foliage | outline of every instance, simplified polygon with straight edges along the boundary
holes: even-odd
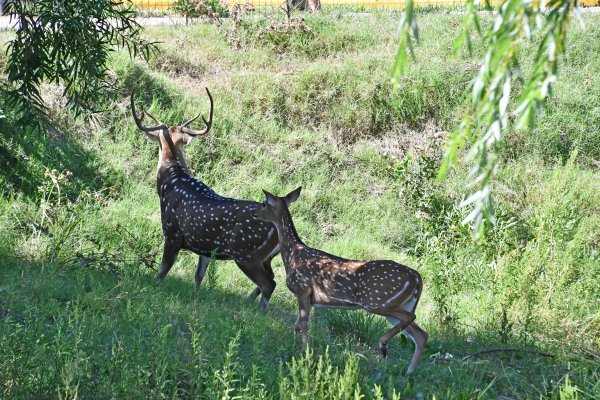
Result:
[[[230,44],[238,50],[247,45],[258,42],[271,44],[275,48],[285,51],[291,41],[300,39],[305,44],[310,43],[312,29],[305,23],[303,16],[293,15],[293,8],[288,2],[286,8],[275,8],[267,18],[260,20],[259,25],[248,16],[256,9],[251,3],[235,3],[225,9],[229,20],[222,19],[223,13],[211,12],[205,5],[200,5],[195,8],[209,11],[203,11],[219,29]],[[226,2],[221,2],[222,7],[228,7]],[[284,18],[279,18],[282,13]]]
[[[220,15],[216,14],[212,14],[212,20],[217,26],[229,43],[237,49],[240,50],[247,34],[246,29],[249,24],[246,18],[249,14],[255,10],[254,6],[247,2],[245,3],[236,3],[230,6],[228,11],[231,23],[231,24],[224,23],[224,22]]]
[[[392,68],[392,83],[399,86],[401,85],[397,82],[400,76],[406,73],[408,65],[407,53],[414,57],[413,44],[413,36],[417,41],[419,37],[418,28],[414,14],[414,4],[413,0],[407,0],[405,8],[399,26],[399,44],[395,59]]]
[[[124,7],[121,1],[109,0],[78,2],[46,0],[35,1],[23,0],[8,0],[5,5],[7,14],[19,22],[16,34],[8,44],[7,79],[5,91],[6,106],[18,110],[21,124],[40,124],[44,121],[47,110],[43,98],[41,85],[46,82],[63,85],[61,89],[68,105],[78,113],[84,110],[97,110],[96,102],[101,94],[105,93],[110,84],[107,64],[115,46],[127,49],[132,58],[140,54],[146,58],[155,46],[141,37],[141,26],[134,20],[135,14],[130,8]]]
[[[532,2],[528,0],[506,0],[502,5],[494,23],[485,33],[486,51],[478,73],[472,84],[471,107],[449,139],[443,163],[438,176],[443,179],[458,157],[458,151],[468,141],[471,147],[465,160],[474,164],[467,177],[470,186],[474,192],[462,203],[463,207],[472,205],[472,210],[462,223],[472,222],[476,237],[483,236],[486,219],[495,224],[494,211],[491,194],[491,183],[497,169],[501,151],[502,137],[513,125],[517,129],[532,127],[556,79],[559,56],[564,52],[567,29],[573,10],[577,11],[577,0],[552,0],[548,2]],[[402,17],[399,47],[392,73],[395,81],[407,70],[407,51],[413,52],[409,26],[418,41],[418,32],[410,0]],[[461,32],[454,45],[453,50],[457,51],[464,42],[472,52],[471,34],[473,30],[484,36],[479,19],[476,0],[467,0]],[[530,77],[525,81],[521,74],[519,55],[523,39],[531,40],[537,35],[541,36]],[[513,122],[509,110],[509,104],[515,78],[525,82],[521,95],[515,106]]]
[[[286,8],[281,7],[284,14],[284,20],[282,21],[273,20],[258,32],[257,36],[259,41],[272,42],[275,46],[279,46],[281,48],[285,47],[290,37],[300,33],[310,34],[311,29],[305,22],[302,16],[292,16],[293,8],[290,1],[286,1]],[[310,36],[308,36],[307,41],[310,41]]]
[[[307,349],[300,359],[293,358],[289,364],[289,377],[281,366],[279,372],[279,392],[282,399],[296,399],[298,395],[307,399],[348,400],[354,399],[359,400],[364,396],[361,392],[359,380],[358,358],[354,355],[350,354],[346,361],[343,372],[334,367],[330,359],[328,349],[316,359],[311,348]]]
[[[388,63],[395,48],[396,15],[385,13],[351,16],[327,11],[305,17],[314,38],[307,45],[295,34],[280,48],[267,41],[250,40],[236,51],[214,24],[148,27],[146,34],[164,50],[149,63],[132,62],[127,51],[117,50],[108,64],[115,77],[115,91],[97,103],[109,111],[90,121],[61,106],[61,92],[48,85],[48,105],[58,127],[42,136],[30,129],[15,131],[10,109],[0,126],[0,397],[22,399],[77,395],[83,398],[306,398],[303,393],[354,394],[357,384],[363,398],[473,399],[478,398],[561,398],[575,392],[579,398],[593,398],[600,390],[599,344],[600,176],[594,163],[600,143],[594,111],[600,91],[600,46],[599,15],[584,15],[586,31],[573,27],[563,76],[531,136],[515,131],[505,137],[507,149],[494,183],[497,225],[489,228],[487,242],[475,244],[469,227],[459,224],[467,214],[460,204],[467,169],[457,164],[441,185],[434,182],[443,156],[440,145],[464,113],[464,88],[485,48],[473,40],[473,57],[466,52],[449,61],[453,39],[444,34],[449,24],[460,26],[462,15],[435,11],[418,15],[422,32],[414,68],[408,69],[399,92],[389,86]],[[355,259],[392,259],[417,269],[425,281],[416,321],[431,335],[421,364],[414,377],[404,375],[413,347],[405,337],[392,339],[388,361],[383,361],[376,340],[389,325],[384,318],[359,311],[314,309],[311,320],[311,359],[307,359],[292,328],[298,311],[295,297],[287,290],[280,256],[272,263],[277,287],[265,313],[245,298],[255,288],[234,263],[215,260],[198,292],[193,288],[197,256],[183,250],[166,280],[154,280],[163,242],[156,185],[157,145],[136,128],[128,107],[131,88],[138,88],[150,113],[166,122],[186,120],[208,106],[204,86],[208,86],[215,99],[215,121],[211,133],[186,147],[186,158],[195,175],[225,196],[260,200],[263,188],[281,194],[302,184],[303,196],[291,208],[299,234],[310,246]],[[488,354],[462,362],[463,356],[498,346],[554,353],[554,359],[525,352]],[[532,70],[537,43],[523,42],[522,70]],[[248,18],[248,31],[259,32],[265,22]],[[68,180],[60,179],[60,197],[52,179],[73,170]],[[321,359],[321,383],[310,385]],[[1,31],[0,43],[10,40],[14,32]],[[50,218],[40,224],[44,203]],[[482,14],[482,28],[494,22]]]
[[[184,16],[186,20],[195,18],[206,17],[214,18],[227,16],[228,12],[228,8],[226,2],[223,0],[175,0],[171,7],[173,11]]]

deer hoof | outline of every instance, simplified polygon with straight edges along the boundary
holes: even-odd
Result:
[[[261,301],[259,303],[260,310],[264,312],[265,311],[268,304],[268,300],[265,299],[261,299]]]

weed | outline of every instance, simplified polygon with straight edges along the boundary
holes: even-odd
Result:
[[[460,22],[460,15],[429,10],[420,17],[422,34],[416,61],[399,90],[389,87],[387,72],[397,44],[394,34],[399,15],[373,12],[358,16],[326,8],[318,15],[306,15],[304,23],[311,31],[296,30],[269,38],[257,34],[271,22],[256,15],[241,18],[237,34],[243,46],[235,51],[215,23],[148,28],[145,34],[164,50],[147,65],[131,62],[125,53],[115,52],[111,62],[115,88],[98,106],[107,111],[90,122],[61,107],[60,91],[49,84],[46,94],[57,129],[46,136],[14,129],[12,112],[0,101],[4,114],[0,126],[0,398],[97,398],[373,398],[593,398],[600,391],[598,366],[600,230],[597,117],[600,57],[597,16],[584,15],[588,29],[570,32],[570,50],[553,98],[532,134],[511,132],[496,184],[498,225],[487,225],[486,243],[473,243],[469,227],[462,225],[465,168],[458,168],[441,183],[434,180],[446,136],[462,114],[466,88],[482,51],[474,41],[474,54],[449,58],[452,44],[446,31]],[[298,230],[309,245],[355,259],[392,259],[417,269],[425,281],[416,321],[430,334],[423,361],[414,377],[403,376],[413,347],[407,339],[392,340],[389,359],[384,362],[376,348],[377,337],[389,326],[385,320],[355,311],[314,310],[309,352],[299,352],[292,327],[298,306],[287,288],[280,258],[272,262],[277,286],[266,313],[243,300],[254,286],[233,263],[218,261],[208,269],[203,291],[193,290],[196,255],[183,251],[167,280],[154,281],[162,242],[159,206],[155,190],[156,147],[137,132],[127,105],[132,88],[141,88],[150,111],[162,120],[177,121],[206,107],[204,86],[208,86],[215,97],[215,122],[211,134],[188,145],[186,158],[195,175],[225,196],[260,200],[263,188],[279,194],[303,184],[303,200],[291,206]],[[551,360],[511,353],[461,361],[462,356],[486,349],[506,346],[558,354]],[[527,45],[521,54],[525,74],[530,63]],[[6,42],[12,33],[3,30],[0,42]],[[284,24],[286,16],[279,13],[273,20]],[[494,22],[484,14],[483,24]]]

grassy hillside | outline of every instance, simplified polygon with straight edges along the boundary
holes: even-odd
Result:
[[[242,48],[236,49],[214,24],[148,28],[147,37],[160,42],[161,51],[147,64],[117,52],[111,65],[115,88],[98,106],[105,111],[90,119],[75,118],[65,107],[58,88],[49,85],[45,91],[55,128],[46,136],[12,129],[9,118],[0,120],[0,397],[9,398],[354,398],[576,398],[597,398],[600,392],[599,341],[600,252],[600,16],[585,16],[587,29],[572,25],[568,49],[552,99],[533,133],[509,132],[500,172],[494,186],[499,225],[488,228],[486,243],[474,244],[469,228],[460,224],[467,211],[457,206],[465,194],[465,167],[458,168],[441,184],[434,181],[447,132],[455,127],[482,50],[476,41],[474,54],[451,57],[450,49],[461,15],[423,11],[419,16],[422,40],[408,74],[397,91],[390,87],[388,73],[396,47],[395,30],[400,16],[380,13],[352,16],[331,12],[306,18],[309,31],[260,34],[266,21],[245,21],[235,35]],[[426,284],[416,320],[431,335],[423,361],[413,378],[404,375],[413,347],[404,337],[390,341],[390,358],[384,362],[375,345],[387,322],[359,311],[314,310],[311,323],[311,351],[301,354],[292,329],[297,306],[286,286],[280,257],[273,264],[278,285],[266,313],[244,300],[253,287],[232,262],[215,262],[198,293],[192,288],[196,257],[184,251],[164,282],[154,280],[162,243],[155,177],[157,146],[136,129],[127,102],[132,87],[153,114],[172,125],[208,107],[203,87],[208,85],[215,98],[215,122],[211,134],[189,144],[186,156],[194,174],[223,195],[262,201],[262,188],[281,194],[302,184],[304,193],[291,209],[299,232],[307,244],[353,259],[395,259],[420,271]],[[462,362],[462,357],[481,350],[512,347],[518,352],[483,354]],[[525,75],[533,46],[522,50]],[[0,32],[2,44],[12,33]]]

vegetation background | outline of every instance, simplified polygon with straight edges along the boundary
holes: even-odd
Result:
[[[237,27],[207,23],[147,28],[144,35],[161,49],[148,62],[130,61],[127,51],[115,52],[110,62],[111,91],[96,105],[103,111],[88,119],[66,108],[61,86],[48,84],[42,92],[55,128],[45,135],[12,126],[10,108],[0,120],[0,391],[5,398],[361,398],[598,398],[600,390],[599,344],[600,252],[600,16],[584,14],[587,29],[571,26],[567,51],[553,96],[533,133],[509,133],[494,188],[498,225],[487,228],[485,243],[473,242],[471,228],[462,225],[465,167],[456,168],[441,184],[435,181],[446,137],[464,113],[466,88],[476,72],[483,48],[474,42],[474,53],[451,57],[453,35],[446,33],[460,26],[462,16],[438,10],[418,10],[422,42],[398,91],[389,84],[389,69],[398,43],[394,33],[399,16],[392,13],[347,14],[344,10],[330,10],[302,21],[308,29],[272,30],[262,18],[243,19]],[[390,258],[416,268],[425,278],[425,290],[418,312],[419,324],[431,334],[424,359],[414,377],[403,376],[413,347],[405,339],[393,339],[389,361],[382,360],[375,343],[386,322],[358,311],[316,310],[312,319],[312,349],[301,354],[292,327],[297,308],[278,257],[274,265],[278,286],[265,314],[244,299],[253,286],[230,261],[212,264],[201,291],[193,291],[194,255],[184,252],[164,282],[154,280],[161,244],[160,216],[155,187],[156,145],[135,129],[127,98],[134,87],[153,115],[174,124],[208,107],[203,86],[208,86],[215,97],[215,123],[210,135],[188,145],[187,157],[195,175],[223,195],[260,201],[263,188],[279,194],[303,184],[303,196],[292,208],[299,233],[309,245],[353,259]],[[462,357],[482,349],[514,347],[518,352],[481,354],[463,362]],[[535,45],[522,49],[521,64],[526,74]],[[6,43],[14,33],[0,32],[0,43]],[[2,51],[0,68],[8,61]]]

